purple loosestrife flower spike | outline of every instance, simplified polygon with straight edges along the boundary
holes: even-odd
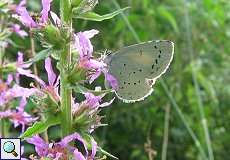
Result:
[[[55,159],[57,160],[61,158],[65,159],[69,153],[73,155],[76,160],[93,160],[96,154],[97,143],[94,141],[90,142],[92,143],[92,150],[90,155],[89,157],[88,151],[86,147],[85,141],[82,138],[78,133],[74,133],[72,134],[67,136],[63,138],[60,142],[52,143],[49,144],[47,143],[41,138],[37,135],[27,139],[26,141],[31,144],[35,145],[35,149],[39,157],[45,157]],[[84,148],[86,153],[84,156],[80,151],[79,153],[78,149],[68,144],[73,141],[76,140],[77,140],[81,142],[84,146]]]

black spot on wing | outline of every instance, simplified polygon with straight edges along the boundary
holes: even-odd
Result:
[[[152,69],[154,69],[154,63],[152,66]]]

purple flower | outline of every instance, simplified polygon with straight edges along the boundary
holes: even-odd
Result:
[[[76,148],[74,151],[74,158],[77,160],[93,160],[95,158],[97,150],[97,145],[96,140],[95,142],[92,138],[91,142],[91,146],[92,146],[91,150],[91,154],[85,157],[86,156],[83,156],[81,152],[79,152]]]
[[[87,59],[93,58],[92,57],[93,49],[93,45],[91,44],[90,39],[95,35],[99,33],[99,31],[93,29],[93,30],[86,31],[77,33],[76,35],[75,33],[75,46],[79,53],[80,59],[80,61],[86,58]]]
[[[9,118],[14,124],[15,129],[17,126],[22,125],[22,131],[23,133],[25,129],[25,125],[28,125],[37,120],[39,118],[34,118],[30,115],[24,111],[24,107],[25,107],[27,103],[26,98],[22,98],[18,107],[16,109],[18,110],[9,110],[2,112],[0,112],[0,116],[1,120],[3,118]]]
[[[91,108],[96,108],[108,106],[114,101],[114,97],[110,102],[107,102],[100,104],[102,100],[102,99],[105,95],[104,94],[99,96],[95,96],[94,94],[90,93],[85,93],[85,97],[86,97],[85,101],[83,103]]]
[[[33,136],[32,138],[28,138],[26,141],[31,144],[35,145],[35,150],[37,154],[41,157],[46,157],[48,155],[49,149],[49,144],[48,144],[41,138],[37,135]]]
[[[18,52],[18,55],[16,65],[17,68],[16,79],[17,84],[19,84],[19,78],[20,74],[17,72],[21,70],[27,69],[33,64],[31,63],[27,63],[29,64],[24,63],[23,57],[23,53],[22,52]]]
[[[115,91],[118,87],[118,82],[116,78],[112,75],[110,73],[109,74],[107,70],[104,70],[104,73],[106,81],[109,82],[110,85]]]
[[[16,13],[20,16],[19,18],[22,23],[26,26],[30,28],[39,28],[41,26],[45,25],[47,23],[48,19],[48,14],[50,10],[50,5],[52,1],[53,0],[42,0],[42,7],[41,16],[39,22],[36,22],[30,15],[25,6],[26,4],[26,0],[22,0],[16,8]]]
[[[37,89],[33,88],[25,88],[21,87],[16,84],[11,88],[11,84],[13,80],[13,75],[10,74],[9,76],[8,74],[8,78],[6,82],[2,82],[4,81],[0,80],[0,105],[1,106],[9,102],[15,98],[20,97],[27,98],[31,96],[32,95],[38,94],[40,92]]]
[[[89,156],[88,150],[87,150],[85,141],[82,138],[78,133],[74,133],[70,135],[63,138],[60,142],[52,143],[49,144],[47,143],[41,138],[37,135],[27,139],[27,142],[32,144],[35,145],[35,149],[37,153],[41,158],[44,157],[60,160],[58,159],[67,159],[67,155],[69,154],[73,154],[74,158],[77,160],[93,160],[96,154],[97,144],[94,140],[91,141],[92,145],[91,153]],[[84,156],[77,148],[76,148],[69,144],[70,142],[74,141],[76,140],[82,143],[86,152]]]
[[[42,4],[43,8],[41,12],[41,21],[42,23],[46,23],[46,22],[48,19],[48,14],[50,10],[50,5],[52,1],[53,0],[42,0]]]
[[[24,38],[24,37],[28,36],[28,33],[23,30],[22,31],[20,25],[16,24],[13,24],[11,27],[12,32],[13,32],[17,33],[20,37]]]
[[[19,74],[24,75],[28,77],[30,77],[37,81],[40,85],[43,91],[48,94],[57,102],[61,99],[60,98],[58,91],[59,81],[60,77],[57,77],[53,70],[51,62],[51,57],[50,59],[49,57],[45,59],[45,68],[48,75],[48,84],[47,84],[41,79],[37,76],[33,74],[32,74],[30,70],[26,70],[19,68],[18,71]]]
[[[117,89],[118,84],[116,79],[112,75],[108,73],[107,69],[107,65],[102,60],[98,59],[99,60],[94,59],[92,54],[93,52],[93,46],[90,41],[91,38],[95,36],[94,35],[98,34],[99,31],[93,29],[93,30],[86,31],[75,34],[75,44],[74,42],[75,47],[79,53],[79,61],[78,66],[79,68],[83,68],[89,70],[89,76],[88,74],[89,83],[92,83],[95,79],[99,77],[101,73],[104,73],[106,79],[112,87],[113,89]]]
[[[73,106],[72,110],[73,114],[77,115],[77,113],[79,113],[81,111],[82,107],[86,107],[90,109],[92,111],[88,114],[94,113],[93,112],[98,110],[98,108],[104,107],[108,106],[112,104],[115,98],[114,98],[108,102],[100,103],[102,102],[102,98],[106,95],[105,94],[98,96],[93,95],[95,94],[89,93],[84,93],[85,96],[85,100],[79,104],[80,103],[73,103],[73,105],[71,106]]]

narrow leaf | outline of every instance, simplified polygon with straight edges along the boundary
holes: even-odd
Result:
[[[30,127],[19,137],[23,139],[26,138],[33,136],[33,135],[41,133],[45,131],[51,126],[52,126],[56,125],[60,123],[60,119],[57,117],[51,116],[53,117],[50,117],[46,120],[44,121],[36,122],[33,124],[34,125]]]
[[[43,50],[35,55],[34,57],[29,60],[30,61],[25,62],[26,64],[30,63],[34,63],[38,61],[42,60],[48,57],[51,53],[50,50],[51,52],[51,48],[48,49],[44,50]]]
[[[105,20],[110,19],[121,13],[125,10],[131,7],[127,7],[122,9],[117,10],[114,12],[108,14],[102,15],[96,14],[98,13],[91,12],[87,12],[83,14],[74,16],[73,18],[84,19],[84,20],[97,21],[101,21]]]
[[[103,154],[110,157],[116,159],[120,159],[116,157],[104,150],[100,147],[98,147],[97,150]]]

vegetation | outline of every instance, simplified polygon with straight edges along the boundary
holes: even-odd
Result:
[[[73,19],[73,27],[76,32],[93,29],[101,31],[92,41],[94,48],[94,55],[98,52],[103,52],[107,49],[113,51],[128,45],[153,40],[170,40],[174,42],[175,46],[174,58],[167,72],[154,84],[154,93],[143,101],[132,104],[126,104],[116,99],[111,106],[103,109],[101,114],[106,116],[101,120],[109,125],[98,129],[94,133],[96,140],[101,147],[115,156],[122,160],[180,160],[184,159],[189,160],[221,160],[228,159],[230,147],[230,111],[228,107],[230,106],[230,69],[230,0],[202,0],[198,1],[192,0],[129,0],[125,1],[119,0],[100,0],[94,11],[97,13],[103,14],[110,13],[125,7],[129,6],[130,8],[113,18],[101,22],[78,19]],[[14,43],[14,47],[7,48],[6,53],[9,59],[15,59],[18,50],[24,50],[27,58],[31,56],[30,47],[30,38],[21,39],[14,33],[10,38]],[[56,139],[60,139],[59,127],[51,127],[48,131],[49,138]],[[40,11],[40,0],[28,1],[29,10]],[[46,79],[46,74],[43,65],[43,61],[38,61],[37,66],[42,79]],[[104,81],[104,77],[102,76],[94,82],[92,88],[99,85],[103,86]],[[52,4],[52,10],[59,13],[59,1],[54,0]],[[33,147],[25,143],[25,155],[30,155],[33,151]],[[35,39],[36,54],[43,49],[38,39]],[[21,81],[21,86],[29,86],[31,79],[24,77]],[[82,95],[76,93],[77,101],[84,99]],[[111,99],[116,94],[110,93],[105,97]],[[33,103],[29,101],[29,106],[34,109]],[[16,131],[11,135],[17,135]]]

